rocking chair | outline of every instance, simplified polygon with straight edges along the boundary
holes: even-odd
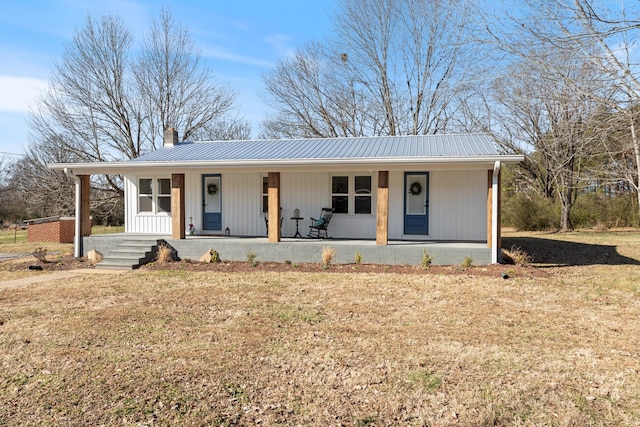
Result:
[[[332,217],[333,212],[333,208],[322,208],[321,215],[319,219],[311,218],[311,222],[310,229],[308,235],[309,238],[329,238],[327,231],[328,226]]]

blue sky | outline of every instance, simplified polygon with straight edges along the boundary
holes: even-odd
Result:
[[[255,133],[268,108],[260,97],[263,87],[260,75],[282,58],[293,53],[295,49],[312,40],[323,38],[330,30],[330,17],[336,8],[334,0],[200,0],[183,0],[165,3],[151,0],[25,0],[12,2],[3,2],[0,17],[0,118],[0,153],[21,153],[28,144],[28,132],[25,121],[29,107],[46,87],[52,65],[62,54],[66,45],[76,31],[83,26],[87,15],[98,17],[109,13],[122,17],[137,37],[142,37],[151,19],[158,17],[162,7],[167,8],[179,23],[189,28],[197,47],[220,81],[228,82],[237,91],[241,115],[251,123]]]

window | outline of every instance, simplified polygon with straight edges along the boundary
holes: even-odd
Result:
[[[371,176],[355,176],[354,214],[371,214],[371,195],[372,191],[371,184]]]
[[[138,192],[139,196],[138,205],[138,210],[140,213],[145,212],[153,212],[153,193],[152,189],[153,185],[153,180],[144,178],[145,179],[139,179]]]
[[[345,214],[353,213],[354,214],[371,214],[372,210],[372,177],[366,175],[362,176],[332,176],[332,206],[334,213]]]
[[[157,198],[158,212],[162,212],[171,213],[171,184],[170,179],[166,178],[161,178],[157,180],[158,195]]]
[[[171,213],[171,180],[168,178],[140,178],[138,181],[138,213]]]
[[[264,214],[268,213],[268,177],[262,177],[262,211]]]
[[[332,207],[335,213],[348,214],[348,176],[332,176]]]

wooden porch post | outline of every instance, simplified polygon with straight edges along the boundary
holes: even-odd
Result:
[[[80,180],[80,199],[81,203],[80,210],[80,236],[82,237],[91,235],[91,231],[90,202],[90,175],[79,175],[78,177]]]
[[[377,203],[376,228],[376,245],[388,245],[388,216],[389,194],[389,171],[379,171],[378,174]]]
[[[185,216],[185,174],[171,174],[171,204],[172,226],[172,239],[185,239],[185,229],[186,225]]]
[[[268,242],[280,242],[281,237],[280,220],[280,172],[269,172],[268,175],[268,232]]]

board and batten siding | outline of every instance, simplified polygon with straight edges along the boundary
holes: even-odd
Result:
[[[125,197],[125,232],[132,233],[167,234],[171,234],[171,215],[165,214],[138,213],[138,197],[137,184],[138,176],[125,176],[124,178],[126,199]],[[139,177],[160,178],[170,178],[170,175],[144,174]]]
[[[430,185],[431,190],[429,207],[430,213],[430,220],[434,226],[430,231],[430,238],[438,240],[486,241],[487,231],[487,173],[484,169],[477,171],[439,171],[432,174]]]
[[[429,172],[429,236],[404,235],[403,225],[404,205],[404,171],[391,171],[389,177],[389,239],[404,239],[481,241],[486,240],[486,223],[487,219],[486,202],[486,170],[437,170]],[[262,179],[267,176],[267,172],[222,172],[221,176],[222,206],[222,232],[228,227],[233,236],[264,236],[266,231],[262,206]],[[296,208],[304,219],[299,224],[301,235],[306,236],[309,230],[310,218],[320,216],[322,207],[331,207],[331,175],[366,175],[366,173],[296,172],[281,172],[282,237],[289,237],[295,233],[295,221],[291,219]],[[137,176],[125,177],[126,199],[125,203],[126,221],[125,232],[165,234],[171,234],[171,217],[167,215],[137,214]],[[373,171],[372,175],[372,214],[335,214],[329,226],[329,236],[343,238],[376,239],[376,202],[377,172]],[[185,213],[187,228],[191,217],[197,234],[202,234],[202,174],[216,174],[216,170],[185,173]]]

